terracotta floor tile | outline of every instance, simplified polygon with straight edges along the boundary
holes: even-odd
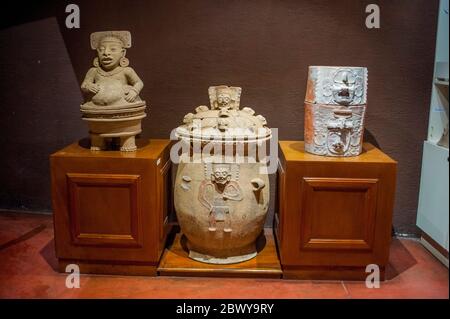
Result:
[[[341,282],[334,282],[288,281],[265,279],[242,279],[230,278],[226,279],[218,278],[195,278],[173,277],[158,277],[154,278],[138,277],[106,276],[89,276],[77,294],[77,297],[84,298],[198,298],[244,298],[255,299],[262,298],[266,299],[275,298],[347,298],[348,296]]]
[[[363,282],[317,281],[306,281],[265,279],[158,277],[82,275],[80,281],[81,289],[69,289],[65,287],[66,275],[56,272],[57,262],[54,249],[52,217],[48,215],[0,213],[0,243],[10,242],[0,250],[0,298],[213,298],[383,298],[448,298],[448,269],[439,262],[415,240],[394,239],[392,244],[390,262],[387,272],[388,281],[382,282],[380,289],[368,289]]]
[[[387,272],[387,280],[380,283],[380,288],[374,288],[370,289],[366,287],[364,282],[344,282],[352,298],[449,298],[449,274],[448,269],[426,250],[422,246],[417,240],[403,239],[394,239],[391,246],[389,268]]]

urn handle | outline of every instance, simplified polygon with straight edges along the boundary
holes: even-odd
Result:
[[[260,178],[255,178],[251,180],[251,183],[253,187],[253,191],[257,192],[258,191],[262,190],[265,186],[265,182]]]

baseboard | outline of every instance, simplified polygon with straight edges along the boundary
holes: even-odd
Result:
[[[420,241],[425,248],[432,254],[442,263],[448,268],[449,268],[449,264],[448,251],[446,255],[446,256],[442,253],[436,247],[435,249],[435,245],[439,245],[435,242],[431,242],[430,238],[427,236],[422,236],[420,240]]]
[[[13,213],[28,214],[47,215],[51,215],[54,213],[50,210],[30,210],[6,208],[0,208],[0,214],[3,213]]]

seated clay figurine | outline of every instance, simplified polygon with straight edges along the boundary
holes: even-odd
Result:
[[[94,60],[94,66],[88,72],[81,86],[82,91],[86,94],[86,101],[81,107],[84,120],[88,121],[91,139],[91,150],[105,150],[105,138],[119,138],[121,151],[136,151],[135,136],[141,132],[141,119],[146,116],[145,112],[146,104],[140,99],[139,94],[143,87],[143,82],[136,73],[129,65],[129,60],[125,57],[126,49],[131,47],[131,34],[127,31],[108,31],[91,33],[91,48],[97,51],[97,56]]]

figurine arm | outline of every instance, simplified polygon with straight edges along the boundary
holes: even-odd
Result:
[[[98,93],[99,87],[98,89],[98,85],[95,84],[94,80],[96,73],[96,68],[91,68],[87,73],[84,80],[81,85],[81,90],[86,93],[94,93],[94,94]]]
[[[132,68],[128,67],[126,69],[126,74],[129,84],[131,84],[134,90],[138,95],[142,89],[144,85],[142,81],[137,74]]]
[[[210,202],[208,201],[207,196],[207,188],[212,186],[210,184],[203,182],[202,182],[199,189],[198,199],[203,206],[205,207],[211,212],[213,207],[212,206]]]
[[[223,196],[226,200],[227,199],[235,201],[240,201],[243,199],[242,190],[237,182],[230,182],[230,183],[226,188]]]

